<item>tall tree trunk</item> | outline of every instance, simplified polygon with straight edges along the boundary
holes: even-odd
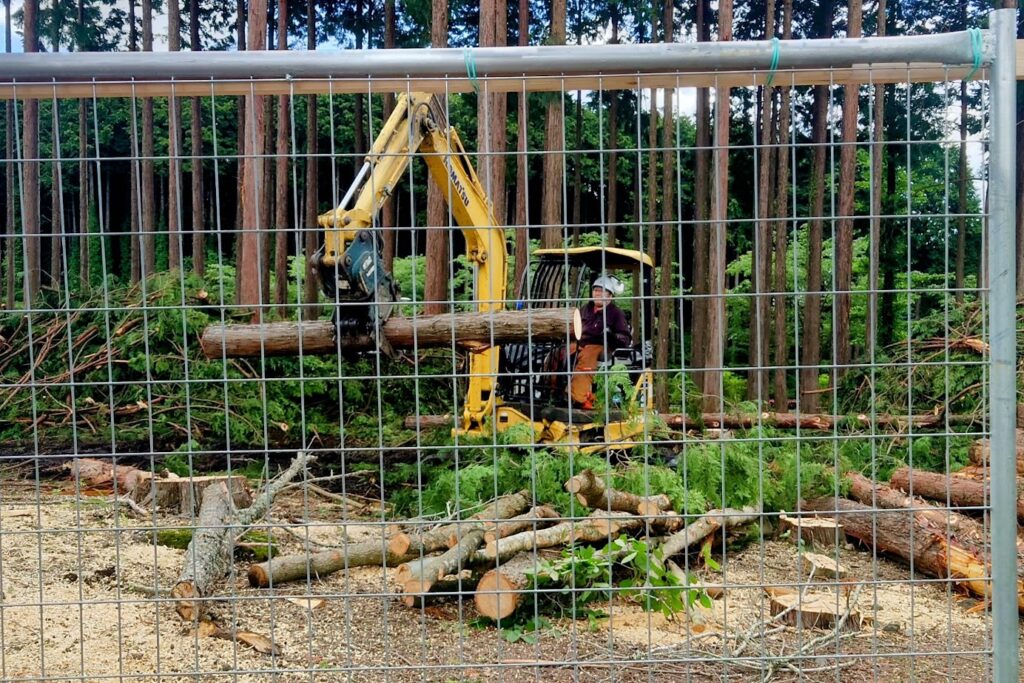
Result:
[[[318,212],[318,162],[316,156],[318,148],[317,119],[317,95],[308,95],[307,100],[307,145],[304,248],[306,263],[306,275],[304,283],[302,318],[308,320],[319,318],[319,308],[317,304],[319,293],[319,274],[312,265],[312,258],[317,250],[319,243],[317,218]],[[316,0],[307,0],[307,49],[311,51],[316,50]]]
[[[52,103],[52,120],[51,143],[52,151],[50,216],[51,222],[51,241],[49,274],[51,287],[55,290],[59,290],[63,270],[62,263],[64,250],[63,245],[65,228],[61,194],[63,180],[62,176],[60,122],[60,99],[54,99]],[[50,21],[51,35],[51,50],[56,55],[60,50],[60,37],[63,21],[62,8],[59,0],[52,0]]]
[[[5,218],[6,248],[6,290],[5,303],[8,311],[13,311],[16,303],[16,282],[15,275],[16,267],[15,208],[14,157],[14,133],[15,120],[14,113],[16,101],[8,99],[5,103],[5,158],[8,162],[4,167],[6,206]],[[12,50],[11,0],[4,0],[5,12],[5,51],[9,54]]]
[[[260,211],[261,242],[260,267],[261,301],[267,304],[271,303],[271,254],[275,191],[274,171],[276,166],[270,160],[275,155],[276,141],[274,125],[275,103],[274,98],[264,95],[261,99],[265,124],[261,165],[262,171],[260,186],[260,194],[262,205]],[[273,42],[273,29],[268,26],[266,30],[266,44],[263,50],[274,49],[268,45]],[[268,19],[267,24],[272,20],[273,12],[269,10],[267,14]],[[268,5],[276,0],[267,0]]]
[[[494,156],[491,167],[492,187],[490,195],[496,219],[501,227],[507,224],[506,160],[508,127],[507,123],[508,93],[503,92],[494,94],[491,106],[491,150]],[[494,0],[495,45],[501,47],[508,46],[508,0]]]
[[[869,359],[873,359],[877,345],[878,319],[878,282],[881,230],[882,198],[882,177],[884,161],[884,110],[884,86],[875,84],[873,88],[874,97],[872,118],[874,143],[871,150],[871,215],[869,245],[868,313],[866,322],[867,354]],[[878,0],[877,13],[877,35],[882,38],[886,32],[886,0]]]
[[[882,227],[883,234],[880,246],[880,265],[883,281],[879,309],[879,345],[883,346],[893,341],[895,329],[895,277],[897,265],[895,261],[896,249],[897,227],[892,220],[886,220]],[[890,206],[896,199],[897,164],[891,157],[885,169],[886,185],[884,197],[888,198]],[[895,97],[895,86],[888,86],[888,96]],[[887,208],[889,212],[894,213],[892,208]]]
[[[279,307],[278,313],[281,318],[287,318],[288,283],[289,279],[288,266],[288,207],[288,175],[289,161],[288,157],[290,108],[289,95],[279,95],[277,102],[277,123],[275,187],[275,280],[276,284],[275,299]],[[277,50],[287,50],[288,0],[278,0],[277,35]]]
[[[774,92],[772,88],[766,86],[761,88],[760,107],[761,119],[758,178],[758,203],[754,234],[753,267],[755,296],[751,300],[750,325],[750,343],[747,400],[766,401],[768,393],[768,347],[769,289],[771,262],[771,245],[769,217],[771,202],[771,177],[774,154],[772,135]],[[775,32],[775,0],[767,0],[765,20],[766,40],[773,40]]]
[[[182,265],[181,208],[181,174],[180,170],[182,150],[181,121],[181,100],[173,96],[169,100],[169,126],[168,145],[169,149],[168,182],[168,270],[180,270]],[[181,48],[181,33],[180,4],[179,0],[167,0],[168,16],[168,48],[170,52],[178,52]]]
[[[662,224],[659,273],[659,295],[657,319],[657,339],[655,367],[660,372],[656,375],[655,388],[655,407],[662,412],[667,412],[669,408],[668,383],[672,344],[671,330],[676,302],[672,296],[676,230],[674,189],[677,183],[674,169],[677,143],[675,137],[673,107],[674,90],[666,88],[663,92],[664,108],[662,139],[663,150],[662,163]],[[665,0],[663,7],[663,30],[665,43],[671,43],[674,38],[673,0]]]
[[[516,226],[515,249],[515,258],[513,287],[521,287],[522,279],[529,259],[528,196],[528,162],[527,153],[528,139],[527,135],[528,119],[528,93],[518,92],[518,118],[516,197],[514,222]],[[519,7],[518,45],[523,48],[529,44],[529,0],[520,0]],[[517,291],[518,296],[525,296],[526,291]]]
[[[448,213],[443,192],[435,183],[430,182],[428,192],[425,256],[426,265],[424,298],[426,302],[422,311],[426,314],[444,313],[447,309],[449,273],[452,261],[448,248],[449,228]],[[448,0],[432,0],[431,46],[439,48],[447,47],[448,33]],[[447,108],[446,98],[440,97],[440,106]]]
[[[246,143],[245,127],[246,123],[246,103],[245,98],[240,96],[237,100],[238,111],[237,132],[237,148],[236,205],[234,241],[235,257],[235,284],[236,298],[241,289],[242,264],[245,257],[243,253],[244,247],[242,236],[243,222],[243,184],[244,162],[243,156]],[[246,49],[246,13],[245,0],[236,0],[236,46],[239,51]]]
[[[485,84],[477,95],[477,152],[476,163],[478,175],[488,196],[493,196],[495,189],[492,185],[493,177],[491,169],[495,162],[491,145],[493,137],[490,127],[493,122],[489,112],[495,98],[489,94],[489,87]],[[495,0],[479,0],[478,47],[495,47],[495,17],[496,11]]]
[[[786,335],[786,303],[790,299],[784,294],[787,290],[786,274],[787,250],[787,222],[784,217],[788,216],[790,147],[791,93],[789,88],[783,86],[780,90],[781,99],[778,131],[779,145],[777,155],[777,170],[775,183],[774,214],[777,218],[775,225],[775,264],[774,353],[775,376],[774,381],[774,394],[775,410],[780,411],[788,409],[788,395],[786,371],[784,367],[788,361],[788,347]],[[793,0],[784,0],[783,23],[783,40],[791,40],[792,34]]]
[[[581,189],[582,181],[581,165],[583,160],[582,147],[583,107],[582,103],[583,93],[579,91],[575,99],[575,118],[574,147],[576,151],[574,155],[573,186],[572,215],[572,246],[579,246],[580,240],[582,216],[582,193]]]
[[[693,279],[692,288],[695,296],[693,301],[691,319],[692,340],[691,345],[693,349],[692,366],[696,368],[705,368],[707,300],[704,298],[708,291],[707,268],[710,242],[709,211],[710,131],[711,112],[708,88],[698,88],[696,103],[696,164],[694,186],[695,222],[693,257]],[[706,0],[696,0],[696,29],[698,42],[709,41],[709,30],[707,18],[710,13]],[[703,386],[701,374],[694,377],[697,386]]]
[[[130,231],[131,235],[130,244],[130,279],[133,284],[138,283],[141,278],[143,263],[142,254],[144,246],[144,236],[142,235],[140,198],[141,192],[140,162],[134,160],[130,165]],[[133,52],[138,51],[138,35],[136,24],[135,0],[128,0],[129,13],[129,50]],[[132,153],[136,157],[140,156],[138,125],[134,107],[132,107],[132,119],[130,127],[130,142]]]
[[[812,141],[814,145],[811,178],[811,220],[809,225],[806,292],[802,324],[800,386],[799,404],[801,411],[813,413],[818,411],[818,369],[821,359],[821,311],[823,220],[825,184],[826,149],[829,96],[828,86],[815,86],[814,91],[812,122]],[[824,38],[830,38],[833,12],[832,0],[826,0],[820,5],[819,26],[819,35]]]
[[[395,226],[395,198],[384,204],[381,213],[380,226],[383,232],[382,239],[382,254],[384,266],[387,272],[393,272],[393,264],[395,256],[396,241]],[[396,45],[396,17],[395,0],[384,0],[385,25],[384,30],[384,49],[394,49]],[[389,92],[384,94],[382,115],[384,122],[389,118],[395,107],[395,95]]]
[[[265,113],[264,96],[251,95],[246,97],[246,115],[245,156],[243,168],[243,193],[241,197],[243,212],[243,222],[241,235],[243,260],[237,266],[241,273],[240,287],[237,299],[239,305],[253,307],[256,319],[262,319],[263,288],[262,280],[266,278],[266,271],[262,268],[265,234],[267,225],[263,195],[267,192],[262,155],[265,149]],[[266,48],[267,16],[267,0],[248,0],[248,33],[247,50],[260,51]]]
[[[142,162],[141,195],[139,199],[141,203],[142,261],[142,278],[152,277],[156,269],[156,213],[154,203],[156,195],[154,184],[154,157],[153,102],[151,98],[143,98],[142,145]],[[152,0],[142,0],[143,51],[153,52],[152,10]]]
[[[205,237],[203,195],[202,127],[202,99],[194,96],[191,100],[191,144],[192,164],[191,185],[192,207],[192,263],[194,272],[201,277],[205,274]],[[199,26],[199,0],[190,0],[189,10],[190,22],[190,48],[193,52],[202,50]]]
[[[23,137],[22,226],[25,243],[25,282],[24,295],[26,308],[31,308],[37,299],[41,282],[40,210],[39,163],[38,100],[25,100],[23,119]],[[38,0],[27,0],[23,7],[24,32],[23,36],[25,52],[34,53],[39,51],[38,38],[38,18],[39,4]]]
[[[82,98],[78,104],[79,166],[78,171],[79,183],[78,223],[79,269],[78,277],[82,287],[88,287],[90,275],[89,268],[89,205],[91,185],[88,163],[86,159],[88,151],[88,131],[87,114],[88,100]],[[88,50],[89,44],[81,37],[84,32],[85,25],[84,8],[84,0],[79,0],[77,6],[76,20],[80,31],[76,47],[79,52]]]
[[[967,203],[968,166],[967,161],[967,122],[968,110],[967,83],[962,81],[960,85],[960,102],[961,106],[960,125],[960,140],[958,166],[959,179],[958,184],[958,203],[957,240],[955,258],[955,286],[956,290],[955,299],[958,305],[963,304],[964,299],[966,242],[967,223],[966,219]],[[1024,169],[1024,158],[1021,154],[1024,148],[1018,145],[1017,169]],[[1020,221],[1024,216],[1018,215],[1018,229],[1020,229]],[[1018,260],[1018,272],[1023,267]],[[1018,287],[1018,296],[1022,295]]]
[[[564,97],[560,91],[557,96],[552,96],[547,103],[545,133],[545,149],[547,153],[544,157],[543,171],[542,218],[543,227],[541,239],[542,247],[551,248],[563,245],[563,229],[565,220],[563,212],[564,129]],[[564,45],[566,41],[566,0],[551,0],[551,29],[549,45]]]
[[[650,107],[648,125],[647,156],[647,171],[646,178],[647,182],[646,209],[645,219],[639,223],[647,223],[646,242],[643,248],[647,254],[654,258],[657,242],[657,197],[658,193],[657,182],[657,158],[656,149],[658,145],[659,117],[656,102],[657,90],[652,88],[649,92]],[[646,321],[649,326],[654,321]]]
[[[364,95],[360,92],[355,95],[354,125],[355,129],[355,151],[359,163],[362,163],[361,157],[365,155],[367,149],[365,127],[365,104]],[[363,0],[355,0],[356,14],[357,19],[355,27],[355,35],[356,49],[360,50],[364,49],[365,35],[365,20],[364,13],[367,11]]]
[[[710,368],[703,374],[703,398],[705,411],[720,409],[722,400],[722,372],[726,324],[725,289],[726,246],[728,211],[728,156],[730,109],[729,88],[716,88],[716,97],[714,172],[714,186],[710,217],[712,232],[709,242],[708,271],[708,307],[706,322],[708,336],[706,342],[705,367]],[[719,0],[719,41],[732,41],[733,0]]]
[[[853,242],[853,227],[855,207],[856,150],[859,89],[858,84],[845,84],[844,89],[842,131],[842,146],[840,156],[840,169],[837,232],[834,254],[836,291],[834,295],[834,332],[835,347],[833,351],[834,363],[837,367],[834,379],[835,383],[844,374],[851,358],[850,319],[851,308],[850,291],[852,284]],[[861,0],[850,0],[849,5],[847,37],[852,38],[861,36],[862,10]]]

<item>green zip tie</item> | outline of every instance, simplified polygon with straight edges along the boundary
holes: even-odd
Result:
[[[774,79],[775,73],[779,63],[780,49],[780,42],[777,37],[773,37],[771,41],[772,45],[772,55],[765,87],[771,87]]]
[[[477,73],[475,61],[471,48],[465,48],[463,52],[467,75],[473,88],[476,93],[479,93],[479,83],[477,77]]]
[[[973,63],[971,71],[964,77],[963,81],[969,81],[977,73],[981,66],[983,57],[983,38],[981,30],[977,28],[970,28],[968,31],[970,37]]]

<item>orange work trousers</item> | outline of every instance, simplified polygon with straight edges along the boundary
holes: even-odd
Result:
[[[603,351],[603,345],[585,345],[579,348],[576,365],[573,371],[570,386],[572,400],[579,404],[585,404],[593,401],[592,386],[594,374]]]

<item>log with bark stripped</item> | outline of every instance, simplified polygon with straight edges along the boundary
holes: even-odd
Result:
[[[989,554],[985,549],[963,539],[951,535],[945,525],[938,526],[928,512],[898,509],[878,509],[842,498],[824,497],[802,502],[802,510],[831,514],[841,524],[849,535],[880,551],[913,563],[916,570],[937,578],[951,580],[975,594],[984,597],[991,597],[991,565],[986,559]],[[1024,582],[1017,580],[1018,608],[1024,611]]]
[[[607,487],[603,479],[591,470],[586,469],[572,477],[565,483],[566,490],[575,495],[580,504],[592,509],[630,512],[638,515],[654,517],[671,508],[671,502],[667,495],[661,494],[649,496],[641,496]]]
[[[533,501],[529,491],[523,491],[500,497],[482,511],[463,521],[445,525],[423,532],[410,532],[400,531],[392,535],[388,543],[389,552],[396,556],[428,554],[447,548],[453,535],[461,535],[475,528],[483,528],[486,524],[511,518],[527,510]]]
[[[942,473],[929,472],[902,467],[893,472],[890,479],[890,484],[894,488],[913,493],[942,503],[948,500],[953,506],[983,508],[990,504],[990,487],[988,481],[977,481],[963,477],[947,476]],[[1018,519],[1024,520],[1024,499],[1018,495],[1016,508]]]
[[[579,309],[548,308],[483,312],[460,312],[411,318],[393,317],[383,325],[382,334],[394,349],[444,347],[453,344],[470,346],[507,344],[511,342],[577,340],[581,334],[582,326]],[[202,351],[207,358],[294,355],[334,354],[339,351],[375,351],[379,345],[371,334],[346,334],[339,338],[337,326],[332,321],[304,321],[255,324],[210,325],[204,330],[200,340]]]

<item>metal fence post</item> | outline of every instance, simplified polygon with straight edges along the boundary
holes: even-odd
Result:
[[[992,11],[990,24],[995,39],[991,81],[992,108],[990,154],[990,226],[988,248],[990,283],[990,324],[991,364],[990,368],[992,549],[994,680],[998,683],[1017,683],[1019,664],[1016,532],[1016,458],[1015,439],[1016,365],[1015,206],[1016,66],[1015,61],[1016,9]]]

